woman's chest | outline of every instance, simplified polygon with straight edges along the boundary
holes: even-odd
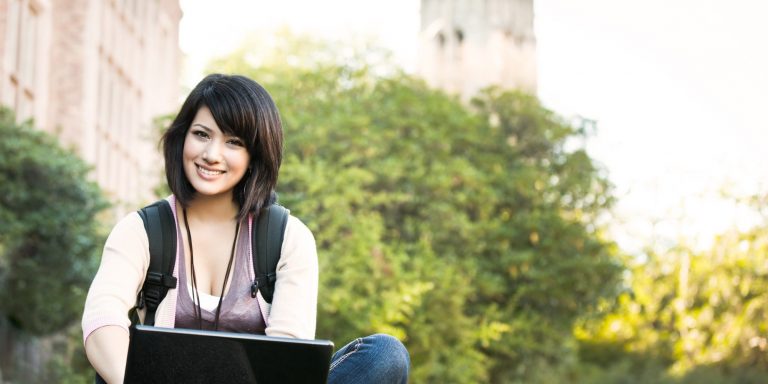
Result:
[[[234,230],[226,231],[216,228],[196,228],[191,229],[197,235],[184,241],[184,265],[191,283],[195,284],[199,292],[220,297],[229,285],[229,277],[235,264],[235,256],[238,245]],[[223,285],[227,282],[227,287]]]

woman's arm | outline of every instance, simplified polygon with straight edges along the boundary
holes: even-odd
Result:
[[[100,328],[92,332],[86,340],[85,345],[86,354],[91,364],[101,377],[108,383],[123,383],[129,342],[129,335],[122,327],[118,326],[108,325]]]
[[[143,282],[149,260],[147,238],[142,222],[137,213],[132,213],[116,224],[106,241],[100,266],[90,288],[86,299],[82,322],[84,342],[87,356],[93,367],[107,382],[122,383],[128,350],[130,320],[127,312],[135,305],[136,295]]]
[[[276,269],[277,279],[267,327],[265,331],[267,335],[309,339],[313,339],[315,335],[318,285],[318,263],[316,246],[314,238],[310,230],[297,218],[290,216],[286,230],[280,259]]]

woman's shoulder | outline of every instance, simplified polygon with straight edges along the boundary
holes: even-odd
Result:
[[[147,238],[144,221],[139,214],[139,209],[126,214],[120,219],[116,223],[113,228],[110,236],[113,234],[119,237],[127,236],[135,238],[137,236]],[[172,195],[163,199],[168,202],[175,216],[175,199]]]
[[[143,222],[137,212],[132,212],[126,215],[115,224],[106,241],[102,253],[102,267],[110,278],[108,279],[122,279],[124,275],[131,275],[128,271],[135,271],[138,276],[143,276],[149,263],[148,239],[144,227]]]
[[[300,237],[305,237],[314,238],[312,233],[308,226],[305,223],[295,216],[291,214],[288,219],[285,232],[287,237],[289,233],[293,236]]]
[[[310,229],[301,220],[294,216],[290,215],[286,226],[282,248],[282,256],[316,259],[316,246],[315,239]]]
[[[117,221],[113,228],[113,232],[117,230],[118,231],[130,231],[138,229],[144,230],[144,225],[142,220],[140,216],[137,211],[133,211],[126,214],[121,218]]]
[[[120,219],[113,227],[106,242],[114,244],[116,243],[121,244],[147,244],[147,237],[143,222],[138,213],[134,211],[127,214]]]

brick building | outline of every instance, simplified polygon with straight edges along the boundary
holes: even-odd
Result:
[[[19,121],[33,118],[37,127],[57,135],[64,146],[71,147],[85,160],[94,166],[93,178],[99,183],[120,210],[152,198],[151,190],[160,180],[162,165],[157,149],[157,136],[151,123],[158,116],[174,112],[178,108],[180,53],[178,42],[178,33],[181,11],[178,0],[0,0],[0,104],[15,110]]]

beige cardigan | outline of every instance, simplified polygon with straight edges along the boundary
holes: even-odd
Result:
[[[128,312],[135,304],[138,292],[143,284],[149,262],[148,240],[141,218],[134,211],[117,223],[106,241],[100,266],[87,295],[82,321],[83,337],[84,342],[92,332],[103,326],[116,325],[128,330],[130,323]],[[265,331],[267,335],[311,339],[315,336],[318,281],[318,265],[315,241],[311,231],[297,218],[290,215],[276,272],[277,277],[272,305],[267,304],[259,292],[258,302],[267,326]],[[160,304],[156,313],[155,326],[174,328],[177,296],[177,289],[170,289],[166,297]],[[177,252],[173,275],[177,277],[179,258]],[[170,196],[169,200],[176,216],[174,199]],[[247,228],[252,231],[250,219]]]

